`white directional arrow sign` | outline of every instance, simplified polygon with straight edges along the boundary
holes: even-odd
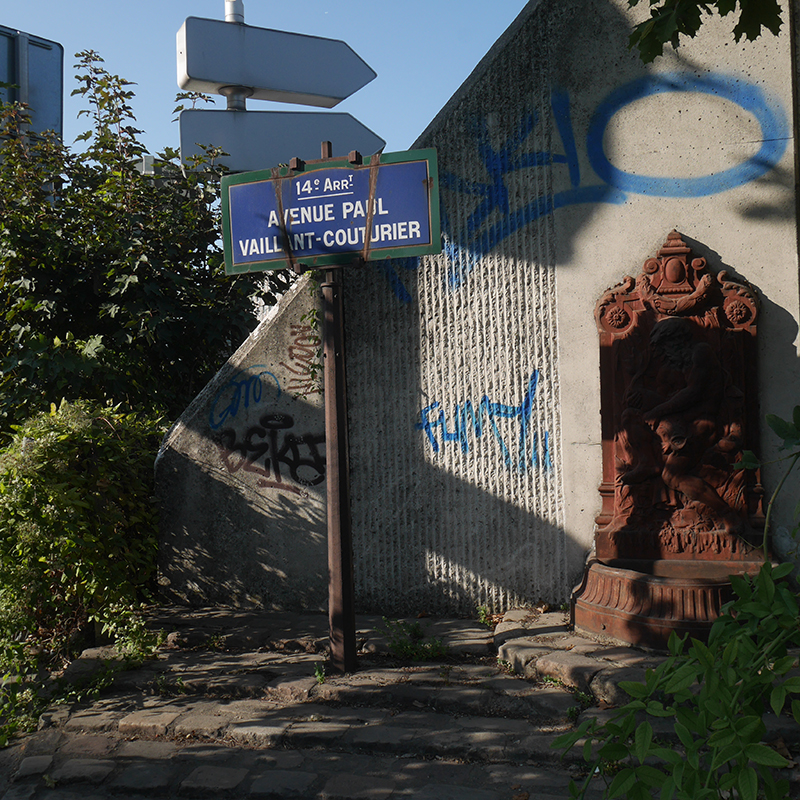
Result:
[[[385,141],[347,113],[259,111],[184,110],[180,116],[181,157],[186,163],[192,155],[202,153],[201,144],[221,146],[229,155],[218,160],[233,172],[249,172],[276,166],[296,156],[304,160],[319,159],[321,141],[331,141],[335,152],[346,153],[356,149],[364,155],[371,155],[384,147]]]
[[[225,95],[227,87],[243,87],[249,90],[248,96],[254,99],[302,104],[330,108],[357,91],[376,77],[376,73],[343,41],[262,28],[211,19],[188,17],[177,35],[178,85],[185,90]]]

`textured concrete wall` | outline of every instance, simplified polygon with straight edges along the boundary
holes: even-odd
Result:
[[[599,508],[600,442],[598,343],[592,310],[605,288],[637,273],[676,227],[715,271],[726,267],[757,285],[764,303],[760,356],[764,411],[788,412],[799,385],[796,346],[797,297],[790,38],[767,35],[756,43],[733,45],[730,20],[710,20],[696,40],[645,67],[625,46],[632,24],[642,18],[621,2],[576,0],[531,3],[416,144],[439,149],[445,251],[441,257],[373,266],[368,273],[348,276],[348,341],[357,583],[362,601],[375,608],[394,602],[407,609],[468,611],[481,603],[500,608],[520,601],[562,601],[581,572]]]
[[[581,574],[600,504],[599,354],[593,310],[604,289],[641,270],[675,227],[713,271],[725,268],[753,283],[761,295],[760,362],[762,413],[790,414],[800,385],[797,351],[798,289],[791,36],[766,34],[755,43],[732,43],[732,21],[712,17],[696,38],[648,67],[626,49],[630,30],[648,8],[628,10],[626,0],[533,0],[415,144],[438,148],[445,252],[438,257],[373,263],[345,274],[355,565],[358,604],[363,610],[470,614],[481,604],[499,610],[518,603],[563,602]],[[210,444],[218,434],[203,429],[213,388],[197,401],[166,446],[160,469],[191,470],[201,482],[199,515],[177,510],[167,528],[172,555],[162,564],[174,590],[188,597],[198,581],[197,597],[251,596],[266,604],[323,603],[323,504],[320,484],[306,497],[248,487],[244,495]],[[296,318],[284,314],[263,329],[264,342],[235,364],[280,363],[288,345],[279,332]],[[199,577],[221,550],[244,552],[221,586]],[[229,523],[244,508],[250,516],[245,527]],[[778,520],[785,528],[791,513],[783,506]],[[310,581],[304,570],[309,552],[313,554]],[[236,418],[245,433],[254,421]],[[251,542],[270,530],[265,545]],[[767,469],[767,486],[775,484],[775,473]],[[302,428],[322,431],[321,420]],[[766,435],[764,455],[775,453]]]
[[[164,441],[156,464],[156,486],[162,508],[159,579],[163,595],[173,601],[192,604],[252,605],[278,609],[323,609],[327,601],[327,548],[326,544],[324,418],[318,381],[309,369],[318,354],[317,333],[310,327],[308,314],[317,305],[304,278],[283,298],[276,315],[261,324],[174,425]]]

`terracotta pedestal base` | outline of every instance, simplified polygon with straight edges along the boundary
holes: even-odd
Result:
[[[587,567],[582,583],[572,592],[572,620],[576,630],[599,635],[622,642],[665,650],[671,631],[706,640],[713,621],[719,616],[721,606],[733,597],[729,576],[757,571],[761,562],[661,561],[622,561],[606,563],[594,562]]]

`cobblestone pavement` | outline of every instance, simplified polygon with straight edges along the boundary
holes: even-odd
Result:
[[[550,747],[554,738],[570,728],[584,703],[596,704],[585,713],[599,713],[624,699],[618,681],[639,679],[658,659],[631,648],[604,646],[570,633],[561,613],[509,612],[494,630],[467,620],[419,620],[427,636],[440,638],[450,652],[435,662],[404,664],[390,657],[382,619],[359,616],[359,670],[348,676],[323,676],[328,621],[320,615],[258,614],[221,610],[162,609],[150,623],[169,634],[157,657],[137,669],[118,673],[111,687],[94,702],[54,707],[41,718],[38,731],[18,738],[0,754],[0,799],[5,800],[103,800],[107,798],[403,798],[430,800],[544,800],[569,797],[568,783],[583,770],[577,754],[564,760]],[[106,647],[86,651],[68,670],[69,680],[78,681],[101,667],[114,654]],[[592,798],[600,797],[600,785],[589,790]]]

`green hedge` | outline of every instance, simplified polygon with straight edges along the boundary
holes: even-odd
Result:
[[[114,628],[123,609],[146,599],[155,576],[157,552],[157,510],[153,496],[153,462],[166,427],[161,418],[125,413],[116,408],[64,403],[32,418],[17,428],[11,444],[0,452],[0,666],[12,671],[34,656],[41,665],[52,667],[70,656],[87,624],[95,622]]]

